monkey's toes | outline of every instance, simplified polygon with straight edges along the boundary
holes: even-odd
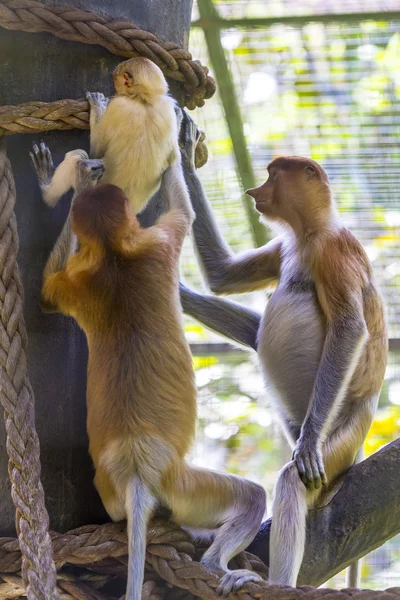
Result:
[[[86,98],[91,106],[103,106],[108,104],[108,100],[104,95],[103,93],[97,92],[86,92]]]
[[[262,578],[257,573],[250,571],[246,569],[237,570],[229,571],[223,576],[217,589],[217,594],[224,597],[228,596],[232,591],[236,591],[240,589],[244,584],[251,581],[256,582],[262,581]]]

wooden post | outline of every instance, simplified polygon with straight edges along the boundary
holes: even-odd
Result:
[[[17,203],[16,210],[20,240],[19,262],[25,289],[25,315],[29,338],[28,356],[30,377],[36,396],[36,423],[41,445],[42,478],[53,531],[63,531],[84,524],[102,522],[108,518],[92,483],[93,471],[89,456],[86,429],[86,378],[87,350],[84,336],[72,319],[57,315],[43,315],[38,305],[43,266],[67,215],[69,203],[65,197],[53,211],[46,207],[41,199],[35,174],[29,160],[29,151],[33,142],[43,138],[49,146],[57,163],[62,160],[65,152],[78,148],[88,149],[88,133],[75,130],[66,132],[51,132],[45,135],[17,135],[8,137],[8,154],[12,164],[17,186]],[[1,60],[0,69],[1,82],[0,105],[11,105],[37,100],[48,102],[64,98],[82,98],[86,91],[103,91],[106,95],[112,93],[111,73],[116,64],[125,59],[114,56],[102,47],[64,41],[49,34],[31,34],[0,29]],[[110,13],[118,18],[125,17],[164,39],[187,45],[190,23],[192,0],[183,0],[177,4],[174,0],[117,0],[111,4],[108,0],[56,0],[56,5],[70,5],[100,13]],[[0,536],[15,535],[14,508],[10,496],[4,426],[0,426]],[[171,87],[175,94],[180,93],[177,85]],[[54,5],[54,0],[44,0],[45,4]]]

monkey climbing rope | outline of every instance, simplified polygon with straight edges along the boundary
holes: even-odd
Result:
[[[0,537],[0,598],[18,598],[26,594],[29,600],[52,600],[58,598],[105,600],[111,596],[107,588],[108,581],[126,571],[127,543],[123,523],[84,527],[65,534],[52,534],[52,545],[48,531],[48,519],[40,477],[39,443],[34,422],[34,398],[27,372],[25,351],[27,338],[22,309],[23,291],[17,261],[18,237],[14,212],[15,186],[3,139],[0,150],[0,400],[5,412],[11,493],[16,509],[18,540]],[[190,53],[170,42],[161,42],[152,34],[127,21],[111,19],[70,7],[49,7],[33,0],[6,0],[0,3],[0,27],[29,32],[48,32],[64,39],[102,45],[112,52],[125,57],[141,55],[149,58],[159,65],[167,77],[184,83],[187,107],[201,106],[215,91],[215,83],[208,75],[208,69],[192,59]],[[187,535],[173,525],[164,523],[152,525],[149,531],[146,573],[143,597],[153,600],[164,598],[188,598],[216,599],[217,576],[195,561],[195,550]],[[48,131],[54,129],[88,128],[89,117],[87,101],[83,100],[62,100],[54,103],[31,102],[17,106],[0,108],[0,134]],[[336,591],[303,587],[295,589],[269,585],[264,583],[248,583],[240,592],[231,594],[230,599],[275,598],[283,599],[318,598],[332,595],[339,599],[355,595],[354,590]],[[365,590],[356,592],[361,599],[399,600],[400,590],[394,589],[381,592]],[[242,552],[236,559],[238,567],[252,568],[265,576],[267,570],[260,560]],[[203,147],[203,157],[197,160],[198,167],[206,158]],[[56,584],[56,569],[53,558],[60,570]],[[69,565],[79,566],[78,572]]]

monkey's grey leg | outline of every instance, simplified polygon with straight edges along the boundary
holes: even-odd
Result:
[[[184,313],[188,314],[212,330],[236,342],[252,349],[257,350],[258,340],[258,334],[260,326],[261,316],[260,314],[237,303],[208,295],[202,295],[186,287],[184,284],[180,283],[180,297]]]
[[[86,97],[89,103],[90,107],[90,129],[94,125],[96,125],[105,111],[109,103],[109,99],[105,97],[103,93],[87,92]]]
[[[103,155],[102,149],[100,146],[97,134],[97,127],[100,120],[106,109],[109,102],[109,99],[105,97],[103,93],[95,93],[87,92],[86,97],[90,106],[90,156],[97,159]]]
[[[227,566],[230,560],[247,546],[259,530],[266,506],[266,494],[262,487],[246,479],[195,467],[184,463],[177,471],[176,480],[171,480],[165,495],[166,500],[173,513],[173,518],[177,523],[197,529],[216,529],[214,540],[203,556],[201,562],[211,569],[217,572],[225,571],[218,589],[219,594],[226,596],[233,590],[238,590],[246,581],[260,581],[261,577],[257,573],[244,569],[230,571]]]

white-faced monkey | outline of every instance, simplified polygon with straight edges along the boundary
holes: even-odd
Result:
[[[89,188],[78,195],[72,204],[72,226],[79,243],[79,249],[61,270],[46,274],[42,291],[43,306],[51,311],[58,311],[75,318],[86,334],[89,350],[87,397],[89,448],[96,469],[95,484],[108,513],[113,520],[128,519],[129,557],[127,600],[140,600],[144,569],[147,524],[157,501],[170,509],[176,522],[197,529],[216,529],[215,538],[201,561],[211,569],[225,572],[218,589],[224,595],[250,581],[260,580],[259,575],[246,570],[230,571],[227,566],[229,560],[251,542],[258,530],[265,510],[265,491],[259,486],[242,478],[190,466],[184,460],[194,438],[196,422],[196,391],[191,355],[184,333],[178,287],[178,266],[181,247],[193,221],[193,213],[179,162],[168,169],[162,177],[161,191],[169,210],[151,228],[141,228],[130,203],[121,189],[109,184]],[[188,153],[195,140],[189,121],[186,134]]]
[[[272,282],[277,286],[260,321],[254,312],[217,298],[203,297],[181,286],[181,296],[184,310],[210,327],[257,350],[264,375],[284,431],[293,451],[293,460],[281,470],[275,490],[270,548],[270,582],[295,586],[304,551],[307,510],[316,504],[326,486],[349,469],[356,459],[373,420],[385,371],[388,343],[382,299],[376,284],[368,257],[359,243],[340,221],[325,171],[315,161],[297,157],[282,157],[271,162],[268,168],[269,179],[262,185],[247,192],[255,199],[257,208],[267,219],[279,224],[281,233],[264,247],[235,256],[221,238],[210,207],[195,171],[193,158],[184,161],[184,170],[196,218],[193,228],[196,246],[208,283],[215,293],[241,293],[264,288]]]

